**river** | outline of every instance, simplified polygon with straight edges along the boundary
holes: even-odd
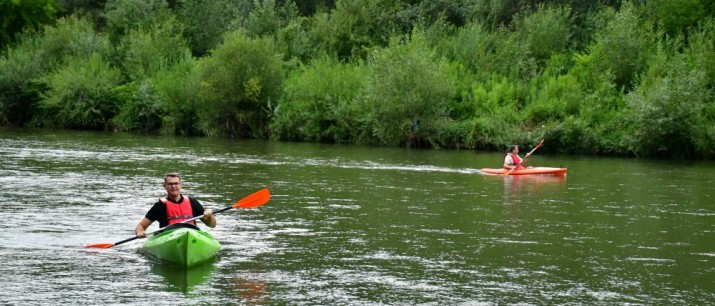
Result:
[[[537,166],[568,167],[568,174],[561,178],[540,176],[506,177],[480,174],[479,168],[500,166],[503,153],[391,148],[140,135],[112,133],[0,128],[0,202],[5,213],[0,248],[0,303],[10,305],[229,305],[503,305],[507,304],[674,305],[715,304],[715,163],[535,154],[528,163]],[[163,174],[180,171],[184,180],[183,193],[200,200],[206,208],[221,209],[262,188],[270,189],[271,201],[256,209],[231,210],[217,216],[218,224],[214,229],[199,225],[224,244],[216,260],[192,269],[179,269],[151,260],[141,250],[141,240],[106,249],[86,249],[87,244],[119,241],[133,236],[133,228],[163,191]]]

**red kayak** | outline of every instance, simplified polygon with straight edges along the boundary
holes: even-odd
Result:
[[[562,176],[566,174],[568,168],[542,167],[533,167],[529,168],[526,168],[514,170],[508,175],[545,175]],[[499,168],[484,168],[479,170],[486,174],[497,174],[502,175],[508,173],[511,169]]]

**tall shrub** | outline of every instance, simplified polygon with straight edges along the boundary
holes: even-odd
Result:
[[[198,114],[199,88],[200,90],[199,79],[196,73],[197,63],[192,57],[187,58],[168,69],[159,71],[153,78],[153,87],[155,91],[157,107],[161,111],[162,117],[161,131],[168,134],[189,135],[202,135]]]
[[[432,146],[436,144],[433,140],[439,127],[447,117],[447,106],[449,101],[455,97],[454,82],[450,77],[449,68],[443,59],[432,57],[433,51],[426,43],[423,34],[417,31],[408,39],[402,40],[394,38],[387,49],[375,52],[368,62],[370,73],[367,89],[366,102],[369,109],[370,131],[373,142],[386,145]]]
[[[117,42],[125,35],[131,31],[140,28],[147,28],[157,23],[158,20],[163,20],[169,14],[167,0],[109,0],[106,5],[105,19],[107,24],[105,30],[109,37],[113,42]]]
[[[458,120],[463,128],[461,137],[464,145],[474,148],[502,148],[508,144],[519,143],[529,136],[522,132],[523,116],[520,111],[526,99],[526,88],[520,81],[514,81],[495,73],[487,80],[471,84],[470,92],[461,99],[470,107],[461,109],[463,119]]]
[[[498,40],[497,35],[490,31],[480,23],[476,22],[472,22],[457,30],[456,34],[445,39],[436,47],[447,57],[461,63],[470,71],[483,75],[489,75],[496,70],[496,65],[492,60],[495,56],[495,51]]]
[[[199,113],[202,128],[207,134],[246,137],[265,137],[267,133],[267,127],[269,115],[279,96],[282,82],[283,68],[279,55],[275,52],[275,48],[272,41],[268,38],[250,38],[240,31],[235,31],[226,35],[223,43],[216,48],[209,57],[202,59],[199,63],[197,74],[200,86],[200,96]]]
[[[18,46],[12,49],[8,49],[4,54],[0,55],[0,125],[23,125],[35,114],[35,102],[38,98],[38,88],[34,80],[42,75],[47,68],[43,66],[38,53],[33,47],[34,40],[26,39]]]
[[[250,1],[224,0],[214,0],[210,1],[200,0],[176,0],[176,11],[178,18],[184,26],[184,34],[187,38],[193,55],[201,57],[207,55],[208,51],[214,48],[221,43],[222,35],[231,30],[236,29],[241,19],[246,17],[242,15],[241,4],[246,5],[251,5]]]
[[[564,53],[568,50],[573,24],[570,15],[570,9],[562,7],[555,7],[539,5],[535,12],[521,16],[516,23],[516,30],[520,35],[528,44],[529,53],[536,61],[542,65],[547,62],[551,56]]]
[[[119,63],[130,81],[140,81],[144,79],[152,77],[156,72],[170,68],[173,65],[185,59],[190,53],[186,40],[181,36],[182,28],[180,24],[172,17],[159,23],[131,30],[121,39],[117,48],[120,59]]]
[[[660,26],[665,33],[672,37],[680,34],[684,34],[697,27],[698,23],[705,21],[707,15],[706,8],[703,3],[711,1],[691,0],[652,0],[646,2],[645,9],[653,21]]]
[[[630,109],[629,124],[631,128],[630,147],[637,155],[679,157],[712,156],[715,151],[712,147],[715,141],[712,125],[712,90],[707,84],[706,74],[698,67],[690,66],[682,55],[670,55],[662,51],[657,56],[635,91],[625,97]]]
[[[613,75],[615,84],[623,90],[628,91],[632,88],[636,76],[645,70],[649,55],[654,53],[657,37],[651,30],[650,24],[642,22],[641,15],[637,7],[628,2],[617,12],[609,9],[605,10],[603,17],[607,24],[596,35],[596,39],[589,47],[589,52],[593,58],[592,63],[597,73],[607,73]]]
[[[360,118],[366,115],[359,112],[357,101],[361,98],[367,81],[367,70],[363,64],[342,64],[334,60],[323,58],[312,62],[291,73],[284,83],[283,95],[272,119],[271,126],[272,137],[285,140],[351,143],[356,141],[360,134],[362,124]]]
[[[121,81],[121,73],[98,54],[91,54],[89,58],[75,57],[68,60],[67,65],[53,73],[42,78],[42,82],[47,86],[48,90],[42,94],[41,106],[45,112],[41,124],[70,128],[105,129],[110,127],[110,120],[117,114],[118,106],[115,90]]]
[[[57,69],[61,69],[69,59],[86,58],[93,54],[107,55],[109,48],[109,44],[106,38],[94,30],[92,23],[84,18],[75,15],[57,20],[56,25],[46,26],[38,33],[27,32],[20,37],[18,44],[8,49],[0,57],[0,123],[5,123],[13,125],[23,125],[29,123],[40,111],[36,102],[40,99],[39,94],[46,89],[41,82],[36,82],[39,78]]]
[[[15,42],[15,37],[24,31],[37,31],[45,24],[53,22],[57,15],[64,10],[59,0],[32,0],[16,1],[4,0],[0,2],[0,49],[3,49],[11,43]]]
[[[83,57],[87,58],[94,54],[98,54],[105,58],[110,52],[110,43],[105,35],[95,30],[93,23],[89,20],[78,15],[73,15],[68,17],[59,19],[55,25],[45,27],[42,32],[37,35],[36,51],[40,54],[40,62],[50,70],[58,68],[64,65],[65,59],[74,59],[78,57]]]

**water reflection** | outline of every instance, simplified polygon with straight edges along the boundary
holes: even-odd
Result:
[[[167,285],[166,290],[172,292],[180,292],[187,294],[192,291],[193,288],[206,282],[211,278],[211,276],[216,269],[215,264],[217,260],[213,260],[190,268],[181,267],[156,261],[151,261],[151,271],[165,279]]]
[[[537,175],[510,175],[508,176],[502,176],[504,184],[504,191],[517,191],[523,188],[528,189],[532,191],[537,190],[542,187],[548,185],[554,186],[566,183],[566,176]]]
[[[237,293],[237,297],[241,305],[264,305],[268,304],[268,292],[266,285],[264,281],[255,279],[250,279],[238,278],[233,281],[234,288],[234,292]]]
[[[553,193],[559,190],[562,190],[566,182],[566,176],[535,175],[513,175],[507,176],[499,175],[498,177],[503,180],[504,192],[503,194],[505,203],[512,203],[521,202],[522,198],[526,200],[533,200],[535,195]]]

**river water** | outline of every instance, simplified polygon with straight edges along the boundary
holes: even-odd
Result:
[[[160,136],[2,128],[0,132],[0,203],[4,212],[4,226],[0,234],[0,304],[15,305],[228,305],[504,305],[585,304],[676,305],[715,304],[715,164],[708,162],[684,162],[544,155],[537,151],[530,161],[532,165],[569,168],[566,177],[505,177],[480,174],[480,167],[500,167],[502,154],[495,152],[424,150]],[[213,229],[200,225],[224,244],[216,260],[192,269],[179,269],[150,260],[141,250],[141,240],[106,249],[85,249],[85,244],[113,243],[133,236],[133,228],[156,199],[164,195],[163,174],[180,171],[184,181],[184,193],[200,200],[206,208],[220,209],[264,187],[271,191],[271,201],[257,209],[231,210],[217,216],[218,225]]]

